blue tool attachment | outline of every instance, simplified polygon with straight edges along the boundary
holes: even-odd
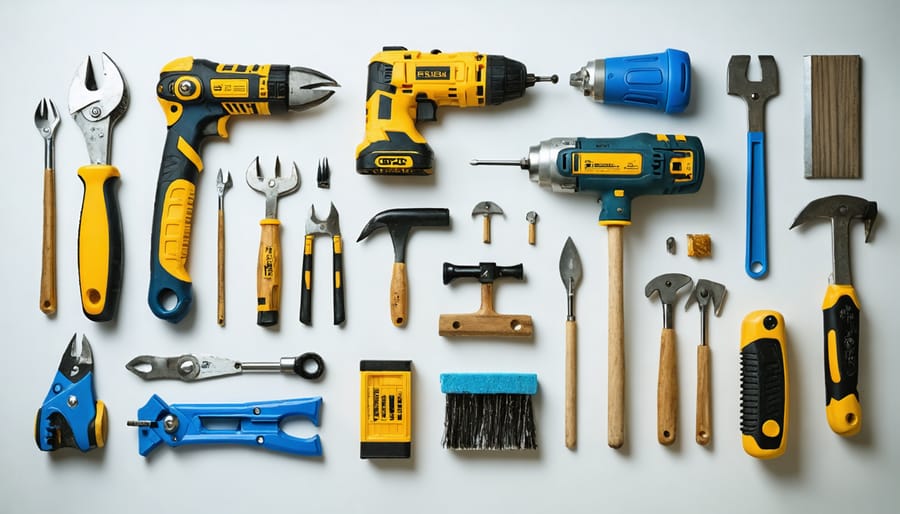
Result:
[[[767,243],[766,186],[764,132],[748,132],[747,144],[748,156],[746,251],[745,267],[747,275],[755,279],[763,278],[768,273]]]
[[[690,102],[691,84],[690,57],[685,51],[668,49],[662,53],[605,58],[605,69],[603,97],[603,103],[637,106],[663,111],[667,113],[679,113],[684,111]]]
[[[64,353],[49,391],[36,415],[35,430],[35,437],[37,445],[41,451],[52,451],[65,447],[76,448],[83,452],[104,446],[107,433],[107,412],[104,403],[96,400],[93,384],[93,360],[91,347],[86,338],[82,338],[80,352],[76,345],[76,335],[73,335]]]
[[[129,421],[127,425],[139,427],[139,453],[145,457],[162,442],[174,447],[191,444],[236,444],[264,448],[270,450],[304,456],[321,456],[322,450],[319,435],[308,438],[299,438],[288,435],[280,429],[280,423],[287,417],[305,417],[318,427],[320,422],[321,397],[316,397],[235,404],[189,404],[167,405],[158,395],[153,395],[143,407],[138,410],[139,421]]]

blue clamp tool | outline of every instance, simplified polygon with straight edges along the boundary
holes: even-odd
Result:
[[[139,421],[127,421],[128,426],[139,427],[139,453],[145,457],[162,442],[174,447],[190,444],[237,444],[262,447],[270,450],[305,456],[320,456],[322,451],[319,435],[308,438],[299,438],[287,435],[279,427],[283,419],[296,416],[308,418],[316,427],[320,424],[319,414],[322,402],[321,397],[302,398],[237,404],[194,404],[168,405],[158,395],[153,395],[145,405],[138,410]],[[220,429],[214,427],[225,426],[229,427]]]
[[[80,352],[76,346],[76,335],[73,335],[64,353],[50,389],[42,405],[37,412],[35,424],[35,439],[40,451],[52,451],[65,447],[77,448],[83,452],[104,446],[108,432],[108,416],[105,404],[95,399],[93,384],[93,360],[91,347],[86,337],[82,338]]]

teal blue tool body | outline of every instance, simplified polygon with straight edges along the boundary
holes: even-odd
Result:
[[[139,426],[139,454],[146,456],[163,442],[173,447],[192,444],[235,444],[265,448],[269,450],[305,456],[321,456],[322,450],[319,435],[308,438],[299,438],[288,435],[280,429],[280,423],[288,417],[305,417],[318,427],[320,422],[319,416],[322,402],[321,397],[303,398],[235,404],[181,404],[167,405],[158,395],[153,395],[145,405],[138,410],[139,421],[128,421],[129,426]]]

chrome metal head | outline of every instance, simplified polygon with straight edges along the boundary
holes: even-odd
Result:
[[[503,214],[503,211],[498,205],[491,201],[482,201],[475,205],[472,211],[472,216],[478,215],[482,215],[486,216],[496,214]]]
[[[313,204],[310,208],[309,216],[306,223],[306,234],[327,235],[333,237],[340,234],[339,219],[339,214],[332,202],[328,216],[323,220],[318,218],[315,212],[315,207]]]
[[[697,303],[701,310],[705,309],[711,302],[714,307],[714,312],[716,316],[720,315],[725,296],[727,292],[725,286],[719,283],[704,279],[699,279],[690,294],[685,305],[686,312],[693,303]]]

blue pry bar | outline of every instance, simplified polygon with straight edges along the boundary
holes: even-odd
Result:
[[[440,375],[442,393],[447,394],[514,394],[535,395],[537,391],[537,375],[532,373],[446,373]]]

